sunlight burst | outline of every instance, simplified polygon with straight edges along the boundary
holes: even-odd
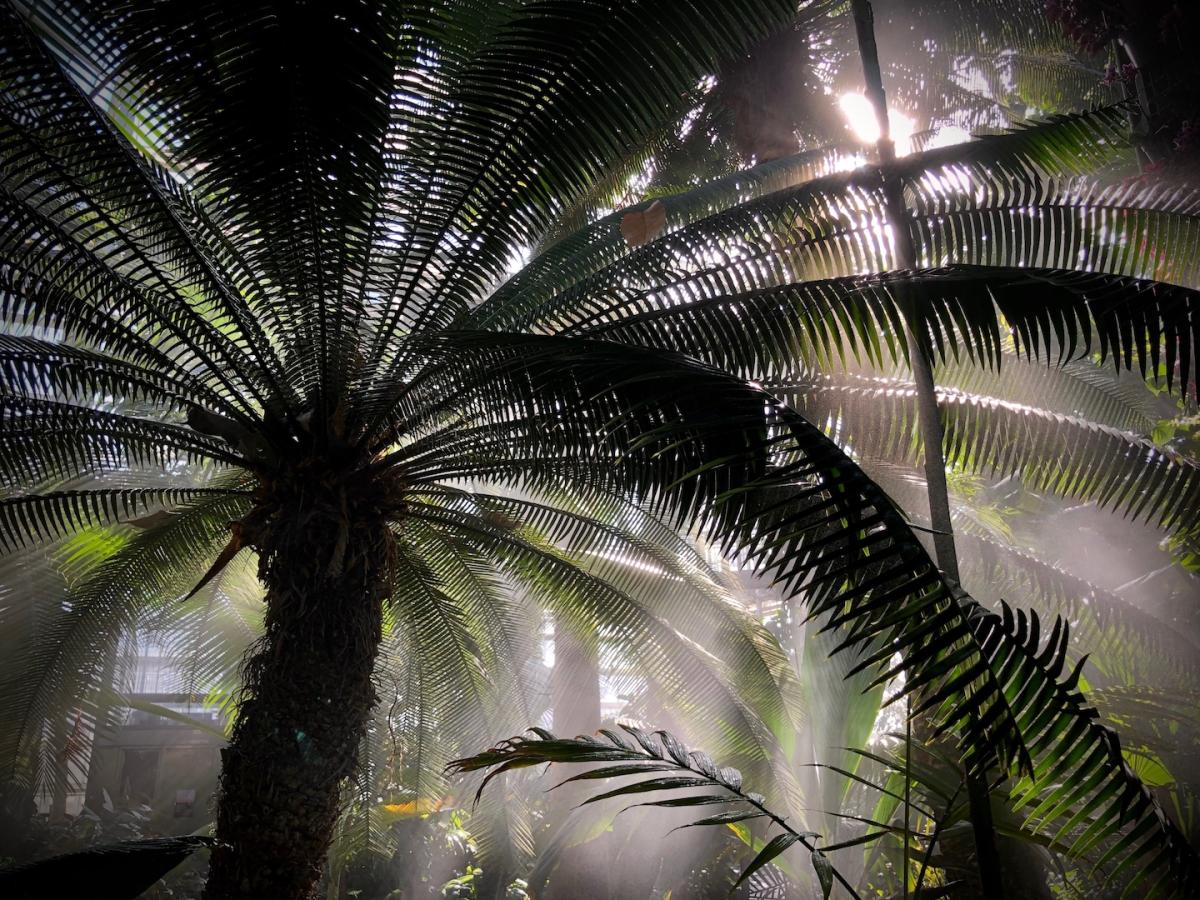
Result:
[[[838,105],[846,119],[847,125],[857,139],[865,143],[873,143],[879,140],[880,132],[871,103],[864,95],[856,93],[846,93],[839,98]],[[915,129],[915,123],[912,118],[897,110],[889,109],[889,115],[891,136],[896,146],[897,155],[905,155],[911,151],[911,138]]]

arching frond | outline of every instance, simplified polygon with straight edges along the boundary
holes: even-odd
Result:
[[[493,523],[509,523],[522,537],[565,557],[588,574],[628,596],[696,646],[722,648],[716,664],[741,701],[747,703],[773,734],[786,743],[795,723],[792,719],[794,686],[790,663],[772,638],[718,583],[718,575],[707,566],[688,559],[697,552],[677,536],[671,543],[651,541],[631,530],[631,519],[639,528],[659,532],[664,526],[655,517],[627,503],[613,505],[607,510],[593,506],[586,491],[575,497],[561,496],[542,500],[471,493],[461,498],[474,513]],[[686,555],[669,547],[683,544]]]
[[[89,407],[0,395],[0,479],[7,485],[27,484],[123,469],[132,466],[153,466],[166,470],[172,463],[208,460],[237,465],[239,458],[209,439],[183,427],[113,412],[102,412]]]
[[[20,599],[24,603],[58,604],[58,608],[45,621],[36,637],[5,664],[0,723],[0,758],[6,766],[5,776],[40,780],[37,772],[14,770],[18,760],[36,747],[36,728],[52,708],[61,708],[68,696],[81,703],[88,693],[86,688],[98,675],[99,649],[110,646],[122,633],[126,633],[153,604],[166,602],[190,588],[228,536],[228,522],[250,506],[245,496],[221,494],[202,497],[177,510],[170,520],[129,539],[112,552],[99,555],[67,595]]]
[[[550,297],[534,294],[528,305],[521,294],[501,294],[478,311],[490,327],[547,329],[561,332],[582,330],[635,302],[663,307],[808,280],[896,269],[882,214],[881,186],[873,169],[862,169],[776,190],[721,209],[612,259],[586,263],[580,278],[561,260],[556,268],[569,275]],[[1037,126],[908,157],[894,163],[897,174],[914,183],[965,184],[976,174],[998,186],[1012,181],[1023,184],[1038,173],[1073,176],[1087,172],[1099,162],[1120,159],[1124,153],[1120,110],[1108,109],[1075,116],[1062,116]],[[765,175],[788,163],[781,161],[766,164]],[[756,169],[735,178],[751,179]]]
[[[530,543],[531,535],[522,537],[476,516],[454,510],[429,507],[411,515],[485,549],[494,560],[558,619],[578,627],[598,629],[637,662],[637,669],[652,678],[690,716],[703,707],[724,721],[696,722],[695,727],[718,733],[727,749],[763,766],[771,757],[764,749],[772,746],[773,738],[758,720],[755,708],[743,706],[743,696],[758,699],[761,695],[716,674],[722,667],[700,647],[672,628],[654,612],[653,595],[643,590],[628,595],[604,578],[589,573],[563,551],[550,544]]]
[[[1133,866],[1131,885],[1147,882],[1147,890],[1164,887],[1187,894],[1200,878],[1192,848],[1167,817],[1151,793],[1128,768],[1116,733],[1095,721],[1097,716],[1077,690],[1080,665],[1064,677],[1068,639],[1067,627],[1058,619],[1043,648],[1036,612],[1028,616],[1005,605],[1001,616],[983,616],[975,627],[1012,699],[1035,762],[1035,776],[1015,786],[1017,808],[1027,810],[1027,822],[1064,843],[1070,841],[1069,853],[1081,854],[1099,845],[1104,847],[1096,867],[1103,869],[1110,864],[1113,879]]]
[[[99,395],[116,403],[141,400],[155,403],[168,411],[177,411],[192,404],[234,412],[218,394],[202,385],[181,381],[176,373],[163,372],[150,365],[138,365],[97,352],[35,338],[0,335],[0,390],[30,398],[65,399],[87,402]]]
[[[399,547],[393,605],[397,626],[396,676],[405,702],[395,726],[402,728],[410,748],[404,780],[419,800],[434,797],[443,786],[441,775],[455,744],[442,735],[465,738],[495,729],[510,717],[504,711],[515,712],[511,696],[498,696],[502,669],[526,662],[497,656],[502,646],[487,641],[486,621],[473,606],[470,595],[448,594],[427,558],[437,559],[437,550],[431,552],[430,537],[417,528],[412,537],[402,536]]]
[[[1033,353],[1023,356],[1005,353],[996,368],[984,368],[963,360],[948,360],[935,369],[935,378],[940,385],[966,394],[985,395],[1031,407],[1039,407],[1142,436],[1149,435],[1162,414],[1161,407],[1141,379],[1122,377],[1088,359],[1077,359],[1055,364],[1045,364],[1031,358]],[[1053,350],[1044,354],[1053,357]]]
[[[5,225],[0,241],[6,264],[0,271],[0,315],[11,326],[90,347],[172,375],[193,389],[216,391],[221,405],[243,415],[245,407],[232,384],[211,357],[211,349],[199,344],[177,320],[178,314],[172,304],[156,297],[90,255],[54,223],[37,219],[25,207],[0,193],[0,220]]]
[[[8,552],[40,542],[46,543],[96,525],[105,524],[115,519],[135,520],[153,506],[175,506],[207,496],[231,496],[246,492],[217,488],[115,488],[108,489],[59,491],[0,500],[0,548]]]
[[[1197,664],[1199,647],[1174,625],[1144,610],[1131,601],[1021,549],[961,533],[955,537],[969,556],[968,569],[979,573],[963,580],[981,585],[993,597],[1023,598],[1025,605],[1036,604],[1046,615],[1055,614],[1071,624],[1075,652],[1088,656],[1095,667],[1109,677],[1127,683],[1147,682],[1184,688],[1196,684],[1200,674]]]
[[[1180,524],[1200,503],[1200,463],[1135,435],[1071,416],[988,397],[939,388],[938,395],[944,430],[944,446],[947,462],[964,470],[996,476],[1019,475],[1030,489],[1097,502],[1133,516],[1144,517],[1164,527]],[[809,385],[780,385],[777,393],[813,421],[826,422],[842,443],[862,458],[918,462],[915,387],[899,380],[829,376]]]
[[[257,555],[243,554],[230,561],[210,583],[189,600],[158,607],[139,624],[161,646],[164,657],[178,675],[178,692],[190,697],[201,697],[205,704],[220,710],[228,727],[236,717],[236,706],[241,684],[241,666],[248,650],[262,634],[264,590],[257,577]]]
[[[664,207],[663,235],[670,233],[733,206],[819,178],[848,163],[852,164],[865,149],[852,144],[805,152],[766,163],[707,182],[691,191],[659,198],[611,213],[557,242],[536,257],[516,275],[509,279],[475,311],[472,318],[481,328],[510,323],[519,310],[536,311],[539,304],[624,258],[632,250],[619,225],[625,217],[643,212],[655,202]]]
[[[161,174],[137,165],[137,156],[60,71],[13,10],[4,8],[5,37],[0,61],[6,82],[19,84],[21,88],[3,93],[3,186],[5,194],[105,267],[153,299],[145,307],[161,326],[171,328],[196,354],[237,374],[243,389],[254,391],[262,370],[254,373],[247,360],[256,358],[269,369],[272,358],[260,326],[242,298],[212,266],[210,257],[196,249],[195,241],[172,206],[169,190],[160,180]]]

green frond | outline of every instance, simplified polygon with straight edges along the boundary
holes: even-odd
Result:
[[[472,322],[478,327],[502,328],[533,312],[557,294],[622,260],[632,251],[619,226],[625,216],[643,211],[656,201],[664,206],[666,216],[662,231],[666,235],[731,207],[822,177],[861,157],[866,148],[855,145],[842,145],[799,153],[711,180],[691,191],[662,197],[620,209],[583,227],[547,248],[499,288],[472,313]]]
[[[467,620],[474,638],[476,653],[486,668],[493,687],[504,698],[503,703],[527,716],[531,714],[531,697],[538,689],[530,681],[528,663],[540,654],[538,631],[541,625],[540,612],[522,596],[519,588],[494,567],[491,559],[469,543],[457,540],[437,530],[415,524],[406,526],[405,536],[422,554],[421,558],[433,583]]]
[[[847,640],[867,649],[863,667],[878,667],[881,681],[891,676],[886,665],[897,651],[904,654],[911,687],[937,695],[960,680],[958,666],[974,657],[966,622],[957,603],[895,510],[843,453],[815,428],[772,402],[758,389],[673,355],[628,347],[552,337],[538,338],[461,332],[440,337],[438,350],[471,349],[451,355],[421,387],[440,399],[459,389],[453,407],[467,414],[482,401],[478,415],[496,429],[497,443],[480,444],[476,433],[468,445],[479,463],[443,464],[436,477],[503,477],[515,486],[572,460],[577,446],[590,446],[613,453],[613,465],[558,471],[587,485],[630,491],[678,524],[694,523],[719,538],[725,550],[781,583],[788,595],[803,592],[811,613],[839,612],[833,624],[850,624]],[[963,752],[1018,760],[1019,744],[1004,743],[1008,720],[993,709],[985,734],[969,734]],[[996,699],[986,668],[974,664],[964,677],[986,696]],[[765,407],[773,435],[761,432]],[[410,384],[405,403],[412,402],[416,391]],[[972,714],[962,710],[955,722]]]
[[[999,477],[1018,475],[1030,489],[1086,500],[1168,528],[1186,521],[1189,513],[1200,505],[1200,463],[1131,433],[1045,409],[942,388],[937,393],[943,424],[946,462],[965,471]],[[916,391],[911,383],[890,379],[826,376],[809,385],[781,385],[774,389],[781,398],[813,421],[821,422],[860,458],[918,462]]]
[[[1026,810],[1026,824],[1068,845],[1072,856],[1100,847],[1103,852],[1095,866],[1114,878],[1129,869],[1132,876],[1127,888],[1144,883],[1147,890],[1166,887],[1183,895],[1195,889],[1200,872],[1194,851],[1170,821],[1148,788],[1130,771],[1116,733],[1099,722],[1077,687],[1082,664],[1066,672],[1068,627],[1058,618],[1043,648],[1038,615],[1003,606],[1002,614],[977,617],[975,629],[1012,703],[1035,764],[1035,775],[1014,785],[1015,808]]]
[[[68,536],[89,527],[120,519],[133,520],[153,506],[167,507],[180,505],[207,496],[229,496],[245,492],[216,488],[155,488],[123,489],[106,489],[60,491],[0,499],[0,549],[7,553],[32,545]]]
[[[130,538],[110,554],[99,556],[66,594],[16,597],[19,604],[47,607],[35,638],[5,662],[0,721],[0,763],[6,776],[30,778],[30,771],[17,771],[18,759],[29,759],[37,742],[37,729],[53,709],[66,707],[68,698],[83,704],[99,672],[98,667],[103,649],[111,646],[157,603],[164,603],[186,592],[228,538],[228,522],[247,509],[248,501],[244,496],[224,494],[199,498],[176,510],[169,521]]]
[[[586,334],[622,342],[671,348],[752,380],[789,380],[856,361],[880,368],[907,360],[900,301],[904,291],[918,290],[935,357],[947,366],[985,365],[1001,369],[992,380],[1004,380],[1005,348],[1011,342],[1018,354],[1063,366],[1084,353],[1095,353],[1116,368],[1136,369],[1186,393],[1196,369],[1195,291],[1122,277],[1054,270],[952,266],[944,269],[810,281],[666,304],[650,293],[586,326]]]
[[[396,710],[407,741],[420,742],[406,758],[409,768],[403,779],[419,799],[434,797],[444,786],[440,776],[455,746],[441,735],[453,735],[464,740],[494,731],[508,722],[505,703],[512,704],[512,697],[499,697],[497,688],[504,680],[496,677],[500,668],[521,665],[525,660],[487,658],[501,649],[494,644],[483,650],[486,632],[468,597],[446,593],[426,558],[431,555],[428,538],[411,546],[402,534],[398,549],[392,602],[398,625],[395,676],[399,685],[410,684],[421,699],[402,693],[404,705]],[[507,706],[511,713],[519,713],[520,707]]]
[[[177,461],[191,462],[209,460],[237,466],[240,460],[216,442],[188,428],[127,415],[50,401],[0,395],[0,480],[10,486],[41,483],[53,479],[66,479],[81,475],[123,470],[130,466],[143,466],[167,469]]]
[[[584,331],[633,307],[661,308],[806,281],[895,269],[896,265],[883,221],[882,188],[873,169],[827,176],[746,199],[679,227],[636,249],[621,248],[611,236],[603,245],[620,254],[607,261],[602,254],[593,263],[591,245],[584,246],[578,275],[566,260],[554,259],[556,269],[567,274],[553,293],[526,304],[522,294],[504,295],[482,307],[490,326],[566,332]],[[1022,129],[899,159],[889,169],[925,191],[911,201],[920,204],[924,197],[958,197],[974,175],[999,190],[1014,180],[1019,188],[1035,177],[1075,175],[1089,171],[1100,162],[1122,159],[1127,151],[1121,110],[1112,108],[1070,116],[1062,116]],[[927,214],[918,206],[914,226],[917,235]],[[765,176],[789,164],[781,161],[765,164]],[[752,179],[757,168],[733,178]]]
[[[237,414],[220,395],[201,384],[193,384],[179,379],[178,374],[165,372],[148,365],[136,365],[105,354],[35,338],[0,335],[0,390],[26,397],[48,399],[71,399],[85,402],[100,396],[113,403],[144,401],[156,404],[168,411],[178,411],[190,405],[200,405]]]
[[[716,764],[706,751],[689,750],[672,734],[662,729],[650,735],[633,726],[621,724],[621,731],[603,729],[603,739],[581,736],[571,739],[558,738],[544,729],[532,728],[536,738],[513,737],[475,756],[454,760],[449,769],[456,774],[487,771],[475,795],[477,803],[485,787],[496,777],[510,771],[550,763],[581,764],[606,763],[561,781],[557,787],[573,782],[605,779],[607,783],[583,801],[583,805],[618,799],[627,804],[624,811],[637,808],[701,808],[702,818],[678,827],[722,826],[759,819],[769,829],[779,828],[781,832],[768,840],[764,837],[755,857],[743,868],[734,886],[741,884],[797,842],[809,851],[823,894],[827,898],[835,877],[855,900],[859,895],[845,877],[833,867],[817,844],[822,836],[794,829],[765,802],[762,795],[745,788],[740,770]],[[640,781],[627,781],[629,776],[648,776]]]
[[[446,508],[429,507],[409,514],[479,547],[558,620],[586,630],[596,630],[610,643],[613,665],[626,655],[635,664],[635,670],[654,680],[694,728],[718,740],[727,751],[756,764],[767,777],[774,738],[760,717],[764,712],[779,716],[779,687],[773,683],[764,691],[734,682],[721,663],[688,636],[690,622],[680,622],[681,631],[660,617],[654,603],[655,583],[627,593],[602,576],[589,572],[584,563],[552,543],[538,541],[534,535],[523,536],[472,514]],[[774,692],[774,710],[768,705]],[[698,715],[704,709],[708,722]]]
[[[1128,747],[1152,750],[1166,758],[1176,760],[1185,759],[1192,754],[1200,738],[1193,715],[1196,704],[1200,698],[1194,690],[1163,689],[1156,686],[1135,683],[1126,685],[1117,685],[1091,690],[1090,697],[1105,718],[1119,727]]]
[[[241,686],[241,667],[247,652],[263,634],[264,589],[257,576],[257,557],[253,554],[241,554],[230,562],[206,587],[189,601],[157,606],[152,614],[139,622],[139,626],[159,643],[164,657],[179,676],[178,692],[191,697],[202,697],[206,705],[220,709],[231,726],[236,714],[236,701]]]
[[[941,173],[929,172],[911,182],[912,223],[920,267],[958,265],[1063,270],[1085,285],[1091,272],[1120,276],[1143,283],[1152,296],[1154,283],[1195,289],[1200,283],[1193,255],[1199,239],[1194,221],[1200,206],[1196,192],[1169,184],[1141,184],[1135,179],[1109,188],[1079,181],[1023,176],[974,182],[970,169],[957,172],[949,163]]]
[[[918,111],[922,123],[952,125],[974,134],[993,133],[1019,123],[1024,118],[1022,109],[1012,102],[1012,98],[994,90],[994,83],[964,85],[961,73],[963,67],[957,55],[927,52],[927,58],[915,64],[902,58],[890,58],[883,73],[885,89],[897,109]],[[1098,105],[1094,103],[1079,103],[1053,107],[1057,109],[1080,109]],[[912,142],[919,144],[919,137]]]
[[[988,519],[981,519],[972,502],[951,493],[952,517],[963,586],[974,598],[994,610],[1004,600],[1060,616],[1072,626],[1073,652],[1088,655],[1096,669],[1109,678],[1123,682],[1178,686],[1182,690],[1192,690],[1200,676],[1198,647],[1184,632],[1118,593],[1104,588],[1088,580],[1093,573],[1067,570],[1061,562],[1040,556],[1037,549],[1016,545],[1011,536],[995,534]],[[928,495],[924,472],[916,467],[887,462],[863,462],[864,469],[906,516],[920,528],[929,528]]]
[[[533,251],[533,257],[537,258],[561,241],[614,212],[629,207],[633,199],[666,198],[686,192],[683,184],[695,186],[733,174],[739,167],[724,145],[713,141],[714,133],[728,119],[710,87],[703,82],[691,92],[692,107],[681,120],[667,123],[657,135],[612,167],[583,196],[557,215]]]
[[[380,322],[379,331],[385,342],[419,301],[463,307],[503,273],[509,252],[516,246],[534,246],[558,210],[574,201],[615,162],[655,133],[662,122],[678,119],[697,80],[756,37],[764,35],[796,18],[795,4],[774,2],[737,6],[685,2],[623,5],[618,9],[584,3],[568,11],[495,6],[490,17],[475,24],[485,36],[475,56],[448,60],[459,80],[442,95],[438,77],[429,85],[432,115],[416,120],[423,160],[414,153],[408,160],[421,174],[436,165],[447,186],[441,197],[420,199],[417,215],[429,238],[408,238],[403,250],[406,264],[391,294],[405,298]],[[439,285],[426,300],[407,273],[428,270],[454,270],[455,281]],[[453,227],[474,239],[455,252],[444,238]],[[817,17],[828,3],[806,3],[802,15]],[[670,32],[670,43],[649,39],[649,35]],[[641,77],[651,67],[656,78]],[[417,198],[402,196],[408,206]]]
[[[979,587],[974,596],[1021,598],[1024,604],[1061,617],[1071,623],[1076,652],[1088,655],[1096,669],[1127,683],[1152,683],[1190,689],[1200,681],[1200,648],[1178,628],[1111,590],[1107,590],[1030,552],[986,538],[958,532],[955,539],[963,549],[968,568],[963,583]]]
[[[875,0],[877,20],[888,25],[906,25],[910,28],[880,28],[881,40],[897,41],[895,55],[901,55],[901,48],[931,44],[947,52],[969,55],[985,52],[992,47],[1011,48],[1023,52],[1066,52],[1073,49],[1070,39],[1047,17],[1041,0],[904,0]]]
[[[1086,108],[1113,104],[1121,100],[1121,87],[1117,84],[1105,84],[1103,67],[1082,60],[1062,48],[1002,50],[990,53],[972,54],[970,62],[983,71],[989,86],[995,86],[998,97],[1010,104],[1050,111]]]
[[[1148,894],[1187,895],[1200,873],[1195,852],[1132,769],[1114,731],[1099,721],[1097,710],[1089,706],[1078,686],[1083,660],[1068,673],[1065,659],[1070,642],[1068,625],[1057,617],[1043,647],[1039,616],[1002,604],[1000,615],[975,611],[972,624],[1001,680],[1034,759],[1034,776],[1022,778],[1009,786],[1010,806],[996,806],[996,828],[1047,847],[1068,859],[1100,861],[1091,873],[1099,883],[1115,882],[1130,890],[1141,884]],[[953,761],[927,745],[921,753],[901,756],[897,750],[855,751],[860,758],[916,780],[919,811],[946,829],[967,816],[961,773]],[[902,797],[863,775],[851,774],[852,781],[881,796],[876,815],[869,819],[848,816],[885,831]],[[1004,785],[996,784],[994,794],[1000,793]]]
[[[186,328],[178,325],[175,305],[151,294],[120,272],[114,272],[80,246],[56,224],[37,218],[24,206],[0,192],[0,248],[6,263],[0,271],[0,316],[11,327],[41,336],[73,342],[173,376],[192,390],[215,391],[223,405],[237,411],[246,408],[232,384],[213,363],[208,349],[197,344]]]
[[[935,368],[935,380],[945,387],[965,394],[984,395],[1023,405],[1040,407],[1141,436],[1149,435],[1161,415],[1161,408],[1143,381],[1135,377],[1124,377],[1086,358],[1046,364],[1023,355],[1005,353],[996,368],[985,368],[951,358]],[[1043,355],[1054,356],[1053,351],[1049,350]]]
[[[716,572],[630,530],[630,524],[656,531],[668,529],[645,511],[607,496],[609,508],[593,505],[594,491],[571,496],[563,492],[554,498],[501,496],[473,491],[443,497],[448,505],[492,523],[511,528],[524,539],[563,555],[590,576],[623,593],[700,647],[721,647],[719,664],[729,684],[734,686],[774,734],[787,735],[794,726],[790,716],[794,704],[785,698],[793,691],[790,662],[769,633],[757,623],[719,585]],[[676,535],[674,542],[684,544],[692,558],[697,552]]]
[[[220,378],[218,365],[236,374],[243,388],[253,392],[261,375],[250,362],[258,356],[264,364],[271,359],[262,330],[241,297],[212,267],[172,206],[169,190],[155,173],[137,164],[137,155],[65,76],[11,8],[3,9],[4,41],[0,51],[0,80],[21,87],[5,91],[0,102],[0,143],[3,161],[0,184],[7,198],[21,204],[48,231],[57,232],[63,242],[85,251],[91,259],[146,296],[144,308],[156,326],[170,329]],[[35,259],[36,244],[13,258]]]

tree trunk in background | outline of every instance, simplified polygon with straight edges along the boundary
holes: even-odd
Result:
[[[268,534],[261,549],[260,577],[267,588],[265,634],[245,664],[244,695],[230,745],[223,751],[216,838],[205,895],[208,900],[243,898],[314,898],[337,817],[341,783],[355,771],[358,750],[376,697],[371,677],[381,636],[383,599],[388,581],[391,540],[385,524],[369,516],[347,521],[346,506],[327,499],[277,513],[277,535]]]
[[[564,737],[593,733],[601,724],[599,653],[596,633],[580,634],[560,623],[555,625],[555,663],[551,676],[551,698],[553,709],[553,732]]]
[[[598,637],[595,631],[581,633],[559,621],[555,626],[554,640],[555,662],[551,674],[551,698],[553,709],[553,733],[564,737],[594,733],[601,723],[600,675]],[[548,879],[544,896],[550,900],[567,900],[587,896],[599,900],[611,879],[602,861],[612,850],[604,835],[585,844],[564,848]],[[554,833],[560,828],[578,799],[566,788],[549,794],[549,817]],[[562,778],[555,777],[551,784]]]
[[[957,582],[959,574],[954,543],[942,444],[943,433],[932,371],[929,340],[921,307],[921,298],[906,290],[900,298],[906,321],[911,368],[917,390],[918,412],[936,562],[946,575]],[[987,900],[1001,900],[1005,895],[986,775],[968,772],[967,779],[969,804],[983,897]],[[868,0],[853,0],[852,6],[868,97],[874,109],[880,130],[878,146],[880,166],[885,166],[894,159],[894,146],[890,139],[886,98],[874,35],[872,8]],[[917,268],[916,254],[904,201],[901,181],[881,168],[887,219],[893,235],[899,268],[909,270]]]
[[[54,773],[47,819],[51,823],[62,823],[66,821],[66,799],[70,772],[67,755],[70,732],[68,722],[64,714],[60,712],[54,719],[54,725],[52,730]]]
[[[118,641],[114,640],[104,651],[104,660],[100,677],[100,692],[96,708],[96,715],[89,756],[88,769],[85,785],[85,806],[92,811],[98,813],[104,807],[104,790],[100,782],[100,760],[98,752],[101,737],[106,733],[108,720],[112,712],[111,695],[116,692],[116,664],[119,651]]]

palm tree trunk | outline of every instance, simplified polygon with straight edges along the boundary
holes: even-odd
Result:
[[[906,290],[900,298],[905,315],[911,368],[917,390],[918,418],[922,442],[935,556],[939,568],[954,581],[960,580],[954,543],[942,444],[943,434],[932,371],[928,334],[920,314],[920,298]],[[1005,897],[986,774],[968,772],[966,777],[970,812],[983,897],[987,900],[1000,900]],[[894,146],[890,139],[886,98],[874,35],[873,13],[869,0],[853,0],[852,6],[868,97],[874,108],[880,129],[879,160],[881,167],[894,160]],[[881,168],[888,223],[893,233],[899,267],[908,270],[916,269],[917,261],[899,178],[890,176]]]
[[[601,707],[599,657],[596,633],[582,634],[560,622],[555,625],[555,663],[551,676],[551,684],[554,732],[565,737],[592,733],[601,725]]]
[[[391,540],[385,525],[370,516],[348,523],[345,504],[323,504],[276,513],[274,530],[258,543],[261,557],[259,574],[267,589],[266,633],[245,663],[243,698],[230,745],[223,752],[215,848],[204,896],[209,900],[237,898],[314,898],[338,814],[341,784],[355,770],[358,749],[376,699],[372,674],[382,630],[382,602],[388,581]]]
[[[553,732],[564,737],[594,733],[601,724],[601,704],[598,636],[595,630],[580,632],[559,620],[555,625],[554,641],[555,661],[551,674],[551,696],[553,708]],[[580,896],[586,887],[598,899],[607,895],[608,874],[601,860],[609,851],[608,842],[602,837],[583,844],[564,848],[550,877],[548,887],[544,894],[549,900],[563,900]],[[567,818],[575,801],[563,790],[550,795],[550,815],[560,828]]]

